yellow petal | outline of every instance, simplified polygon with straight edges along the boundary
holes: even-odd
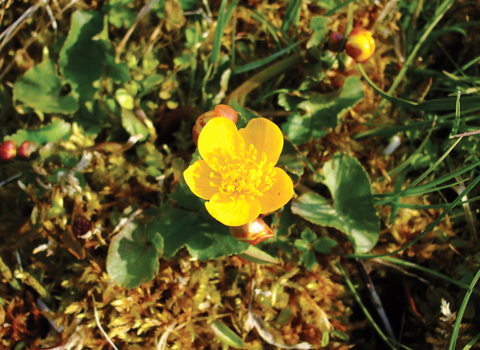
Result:
[[[240,135],[233,121],[222,117],[211,119],[202,130],[199,137],[198,144],[198,148],[201,156],[208,164],[212,169],[217,169],[217,164],[222,166],[226,165],[228,161],[241,155],[244,151],[244,140]]]
[[[247,196],[242,200],[238,194],[233,196],[222,193],[219,192],[212,197],[210,201],[205,203],[207,211],[217,220],[227,226],[240,226],[250,222],[257,218],[260,213],[260,203],[257,199]]]
[[[257,118],[251,120],[245,128],[239,131],[245,142],[245,147],[248,151],[250,144],[253,144],[258,153],[259,160],[261,160],[262,151],[266,153],[267,159],[267,164],[272,163],[272,166],[276,164],[280,156],[283,146],[284,139],[281,131],[277,125],[270,121],[264,118]]]
[[[220,182],[220,175],[210,168],[207,163],[203,160],[199,160],[192,165],[184,171],[184,177],[186,182],[188,186],[194,194],[206,200],[210,200],[219,190]],[[210,176],[213,172],[214,178]],[[213,183],[215,186],[210,185]]]
[[[278,168],[274,168],[275,174],[273,178],[274,180],[274,184],[270,189],[263,193],[263,196],[257,197],[261,205],[261,213],[266,214],[274,211],[285,205],[293,196],[293,184],[291,179],[282,169]]]

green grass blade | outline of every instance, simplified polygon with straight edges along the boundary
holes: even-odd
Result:
[[[226,103],[227,102],[233,99],[239,101],[240,104],[243,105],[243,100],[247,94],[267,81],[272,78],[280,74],[285,72],[303,61],[302,55],[298,54],[294,54],[266,68],[246,81],[225,98]]]
[[[420,210],[433,209],[442,209],[448,207],[451,203],[438,204],[428,205],[419,205],[413,204],[397,203],[399,204],[394,204],[399,208],[404,208]],[[474,198],[467,200],[459,202],[458,205],[461,205],[471,203],[480,199],[480,197],[474,197]]]
[[[352,294],[354,295],[355,299],[359,305],[367,319],[371,324],[377,333],[380,337],[388,346],[390,348],[395,350],[396,348],[389,340],[385,335],[380,328],[376,323],[364,305],[353,284],[347,275],[345,271],[339,262],[336,258],[334,258],[338,269],[339,269],[343,276]]]
[[[461,139],[460,137],[433,165],[413,182],[406,188],[392,197],[390,200],[386,200],[382,201],[378,204],[376,205],[381,205],[385,204],[398,197],[404,194],[408,190],[413,188],[419,183],[441,164],[443,161],[459,142]]]
[[[407,167],[413,161],[415,156],[421,152],[427,143],[434,129],[436,122],[436,117],[429,132],[419,147],[412,153],[408,159],[399,166],[389,172],[388,173],[389,176],[393,176]]]
[[[442,18],[446,12],[450,7],[453,4],[454,0],[444,0],[437,9],[431,21],[427,26],[423,34],[418,41],[414,48],[405,62],[404,66],[402,68],[395,79],[387,93],[388,96],[392,96],[394,92],[398,86],[405,76],[408,69],[413,62],[419,50],[422,48],[425,41],[434,28]],[[370,121],[374,122],[373,121],[382,109],[385,104],[387,100],[385,98],[379,105],[376,112],[375,112]]]
[[[456,285],[464,289],[468,289],[469,285],[456,280],[452,278],[440,273],[435,271],[413,263],[399,259],[391,257],[384,257],[380,259],[382,260],[407,267],[415,269],[444,280],[448,282]]]
[[[333,14],[344,7],[350,3],[356,1],[354,0],[348,0],[338,5],[332,9],[328,11],[322,16],[327,17]]]
[[[438,224],[451,210],[462,202],[462,198],[468,194],[480,181],[480,175],[451,203],[430,225],[429,224],[423,232],[410,242],[404,246],[392,252],[377,255],[369,254],[347,254],[343,257],[356,258],[378,258],[387,256],[394,255],[410,247],[420,240]]]
[[[224,30],[226,25],[226,15],[225,11],[228,0],[222,0],[217,20],[217,24],[214,36],[212,48],[212,52],[210,58],[210,63],[214,64],[218,63],[220,57],[221,45],[222,38],[224,34]]]
[[[444,186],[422,189],[419,190],[418,187],[411,190],[407,191],[402,195],[405,196],[415,196],[422,195],[433,192],[440,191],[444,189],[450,188],[465,182],[469,180],[470,179],[465,179],[467,180],[463,180],[455,182],[451,184],[444,185]]]
[[[470,61],[462,67],[461,68],[463,71],[467,69],[471,66],[475,64],[480,61],[480,56],[479,56],[475,58]],[[456,71],[452,74],[456,74],[459,72],[457,71]]]
[[[282,44],[277,32],[280,32],[280,29],[274,25],[269,21],[262,15],[255,10],[250,10],[249,13],[251,17],[260,23],[265,26],[265,27],[272,36],[279,50],[282,48]],[[290,43],[288,38],[285,38],[285,42]]]
[[[480,160],[469,165],[450,173],[442,176],[426,184],[421,185],[417,186],[414,190],[417,191],[421,191],[425,189],[428,189],[450,180],[478,166],[480,166]]]
[[[476,274],[469,287],[465,296],[458,312],[454,327],[452,333],[452,337],[449,346],[449,350],[455,350],[456,343],[462,319],[466,308],[474,287],[480,278],[480,269]]]
[[[368,76],[363,67],[361,63],[357,63],[357,67],[361,73],[363,77],[372,88],[380,95],[386,100],[395,104],[400,107],[413,110],[430,111],[436,111],[455,110],[457,103],[456,104],[457,98],[448,98],[426,101],[418,103],[409,101],[391,96],[388,92],[386,93],[377,86]],[[480,102],[480,96],[470,96],[461,101],[464,102],[466,108],[476,107]]]
[[[292,25],[293,23],[296,27],[300,17],[301,8],[302,0],[291,0],[290,2],[289,0],[287,7],[285,11],[285,16],[282,23],[281,31],[286,34]],[[294,35],[292,35],[293,39]]]
[[[243,73],[259,68],[264,65],[272,61],[288,52],[297,46],[305,40],[303,40],[289,46],[286,48],[272,55],[265,58],[252,63],[251,63],[235,68],[235,73],[238,74]]]
[[[462,349],[464,350],[468,350],[472,348],[474,344],[476,344],[480,339],[480,333],[479,333]]]
[[[397,197],[392,204],[391,212],[389,221],[389,225],[392,225],[395,221],[398,213],[399,207],[396,205],[400,203],[400,197]],[[402,188],[407,171],[403,171],[397,178],[395,181],[394,190],[395,192],[399,192],[403,189]]]
[[[461,92],[457,90],[456,112],[455,117],[455,121],[453,125],[453,127],[450,134],[450,137],[457,135],[458,128],[460,123],[460,102]]]

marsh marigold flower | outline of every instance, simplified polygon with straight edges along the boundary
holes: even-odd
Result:
[[[205,205],[207,210],[215,219],[228,226],[241,226],[254,220],[261,214],[266,214],[274,211],[285,205],[291,198],[293,194],[293,184],[290,178],[282,169],[275,167],[283,147],[283,135],[279,128],[269,120],[262,118],[252,119],[245,128],[237,130],[234,122],[226,118],[214,118],[208,122],[201,132],[198,142],[199,153],[203,159],[196,162],[183,173],[187,184],[194,194],[208,201]]]
[[[375,50],[375,42],[371,32],[361,27],[355,27],[350,33],[346,42],[345,47],[346,53],[351,57],[357,62],[362,63],[366,62],[373,54]]]

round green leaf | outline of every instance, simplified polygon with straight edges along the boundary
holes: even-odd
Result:
[[[338,244],[333,239],[326,237],[320,237],[313,242],[313,247],[316,251],[320,253],[327,254],[331,253],[331,248],[336,246]]]
[[[117,100],[121,107],[125,109],[132,110],[134,107],[134,100],[133,98],[126,89],[122,88],[115,90],[115,96]]]
[[[231,235],[228,228],[214,219],[203,209],[198,212],[193,212],[175,208],[164,213],[158,221],[157,231],[160,232],[164,240],[165,246],[164,254],[166,258],[172,258],[179,249],[186,246],[192,256],[203,261],[216,258],[223,256],[241,253],[248,249],[249,244],[238,241]]]
[[[47,60],[31,68],[21,77],[16,80],[13,91],[14,99],[21,101],[28,106],[45,113],[60,113],[69,114],[75,112],[79,107],[78,102],[68,89],[62,79],[57,76],[55,67],[52,61]]]
[[[134,288],[145,282],[152,280],[159,267],[158,260],[163,251],[163,239],[155,230],[156,224],[152,223],[147,226],[134,222],[130,222],[113,238],[110,245],[106,263],[107,272],[111,279],[126,288]]]
[[[380,222],[374,206],[370,181],[364,169],[356,159],[345,154],[335,154],[332,160],[325,163],[323,170],[325,179],[324,183],[329,189],[334,201],[332,205],[319,195],[312,193],[306,193],[295,200],[292,205],[292,212],[318,225],[334,227],[346,234],[353,246],[356,253],[364,253],[373,248],[378,240],[380,231]]]
[[[50,124],[44,126],[40,128],[32,130],[28,129],[24,130],[20,130],[14,134],[9,137],[5,138],[5,140],[10,139],[16,141],[17,145],[21,145],[25,141],[31,141],[41,145],[51,142],[53,143],[62,138],[68,138],[70,134],[71,129],[71,125],[62,120],[57,120]]]

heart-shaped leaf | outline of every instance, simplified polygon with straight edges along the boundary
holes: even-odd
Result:
[[[356,159],[345,154],[335,154],[332,160],[325,163],[323,170],[325,178],[324,183],[329,189],[333,198],[333,206],[325,198],[313,193],[308,193],[301,196],[292,203],[292,212],[318,225],[334,227],[346,234],[357,253],[364,253],[374,247],[379,238],[380,222],[374,207],[370,181],[364,169]]]
[[[163,242],[162,238],[155,230],[157,226],[155,221],[147,225],[142,224],[134,221],[127,224],[112,240],[110,245],[106,263],[107,272],[110,278],[126,288],[134,288],[145,282],[152,280],[159,267],[158,260],[163,251]]]

